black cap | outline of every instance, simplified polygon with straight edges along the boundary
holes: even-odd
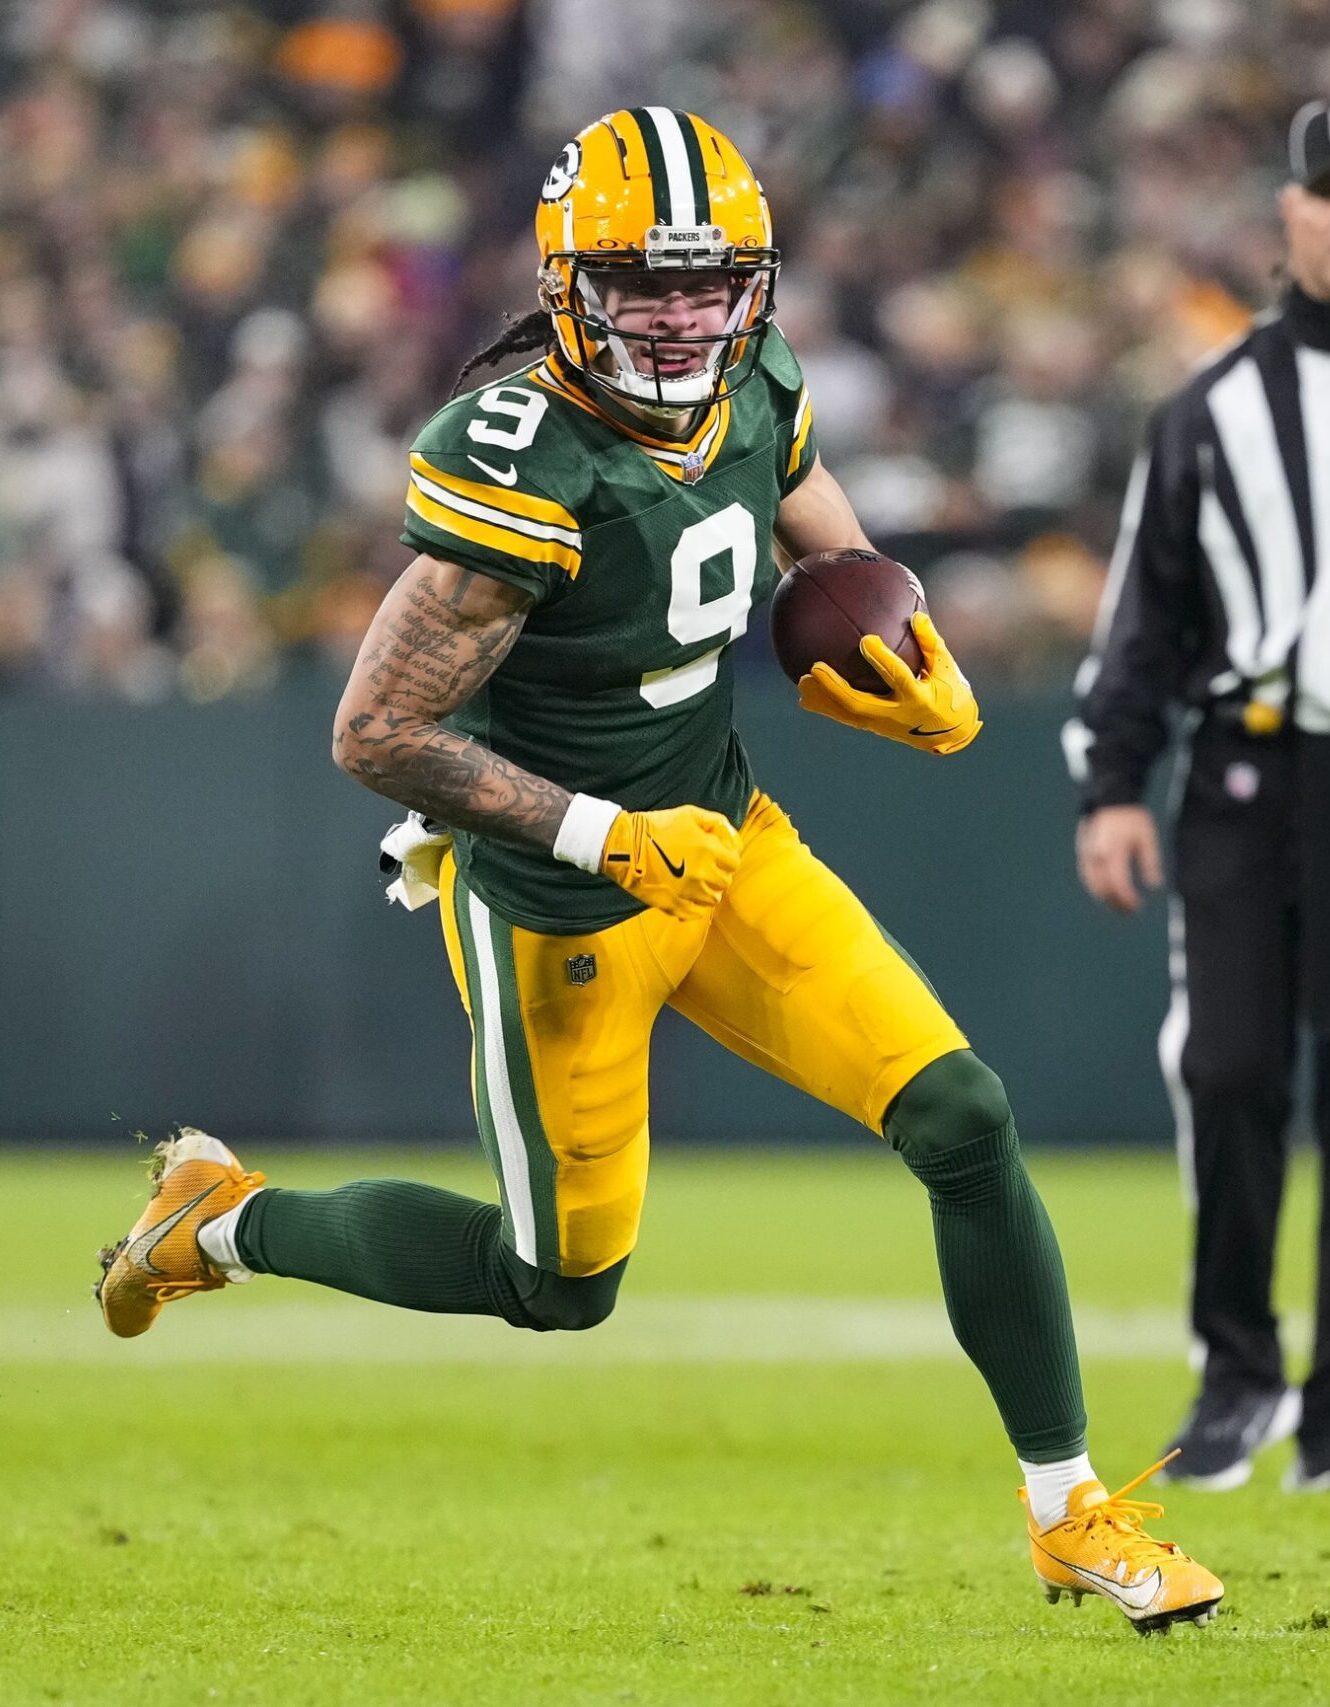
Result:
[[[1330,180],[1330,103],[1323,101],[1310,101],[1303,105],[1294,116],[1289,131],[1289,157],[1292,174],[1297,181],[1306,187],[1324,188],[1320,180]]]

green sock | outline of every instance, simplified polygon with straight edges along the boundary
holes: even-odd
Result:
[[[501,1208],[442,1189],[400,1180],[367,1180],[324,1191],[265,1189],[251,1197],[237,1223],[234,1245],[243,1263],[255,1272],[298,1278],[392,1305],[429,1312],[489,1315],[535,1331],[585,1329],[604,1321],[612,1309],[628,1258],[592,1276],[564,1277],[523,1262],[503,1241]]]
[[[441,1189],[400,1180],[365,1180],[327,1191],[265,1190],[255,1196],[237,1225],[236,1248],[245,1264],[256,1272],[303,1279],[371,1299],[416,1310],[507,1316],[516,1297],[499,1254],[500,1208]]]
[[[917,1076],[889,1109],[883,1132],[929,1192],[945,1302],[956,1337],[986,1381],[1018,1456],[1030,1462],[1052,1462],[1084,1451],[1086,1417],[1066,1279],[1056,1235],[1021,1159],[1016,1130],[999,1080],[967,1050],[940,1058]]]

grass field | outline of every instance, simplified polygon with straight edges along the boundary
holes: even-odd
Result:
[[[133,1155],[0,1154],[5,1259],[0,1278],[1,1490],[5,1520],[0,1611],[0,1702],[179,1707],[216,1702],[282,1707],[467,1703],[469,1707],[858,1707],[879,1703],[1320,1703],[1330,1699],[1330,1499],[1278,1492],[1287,1447],[1262,1458],[1249,1488],[1222,1497],[1170,1489],[1162,1526],[1225,1577],[1229,1595],[1216,1625],[1141,1642],[1106,1604],[1044,1606],[1028,1569],[1013,1461],[980,1382],[952,1348],[942,1318],[923,1194],[885,1150],[659,1157],[643,1235],[614,1319],[588,1336],[522,1335],[502,1325],[402,1314],[275,1280],[174,1306],[146,1339],[124,1345],[106,1336],[87,1293],[97,1244],[126,1230],[143,1196]],[[1082,1336],[1096,1465],[1114,1485],[1150,1463],[1187,1396],[1179,1281],[1184,1227],[1170,1158],[1037,1156],[1032,1166],[1064,1240]],[[330,1184],[361,1173],[406,1174],[488,1194],[481,1171],[458,1153],[287,1154],[244,1149],[281,1184]],[[1301,1166],[1287,1219],[1282,1294],[1303,1311],[1310,1294],[1312,1178]]]

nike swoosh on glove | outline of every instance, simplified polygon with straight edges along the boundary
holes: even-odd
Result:
[[[645,812],[622,811],[610,826],[601,860],[601,871],[632,896],[679,919],[693,919],[708,914],[725,893],[740,863],[740,835],[722,814],[689,805]]]
[[[798,683],[801,707],[846,725],[876,733],[922,750],[947,755],[961,751],[973,741],[982,727],[977,701],[969,685],[926,612],[916,612],[911,622],[924,662],[918,677],[875,634],[862,636],[859,650],[890,690],[890,697],[855,690],[830,666],[818,662]]]

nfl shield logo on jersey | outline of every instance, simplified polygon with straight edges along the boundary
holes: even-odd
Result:
[[[692,485],[700,481],[705,471],[705,460],[703,454],[698,451],[690,451],[685,455],[682,466],[682,477],[685,484]]]
[[[568,958],[566,962],[568,981],[575,986],[582,986],[587,984],[597,976],[596,958],[594,953],[582,953]]]

